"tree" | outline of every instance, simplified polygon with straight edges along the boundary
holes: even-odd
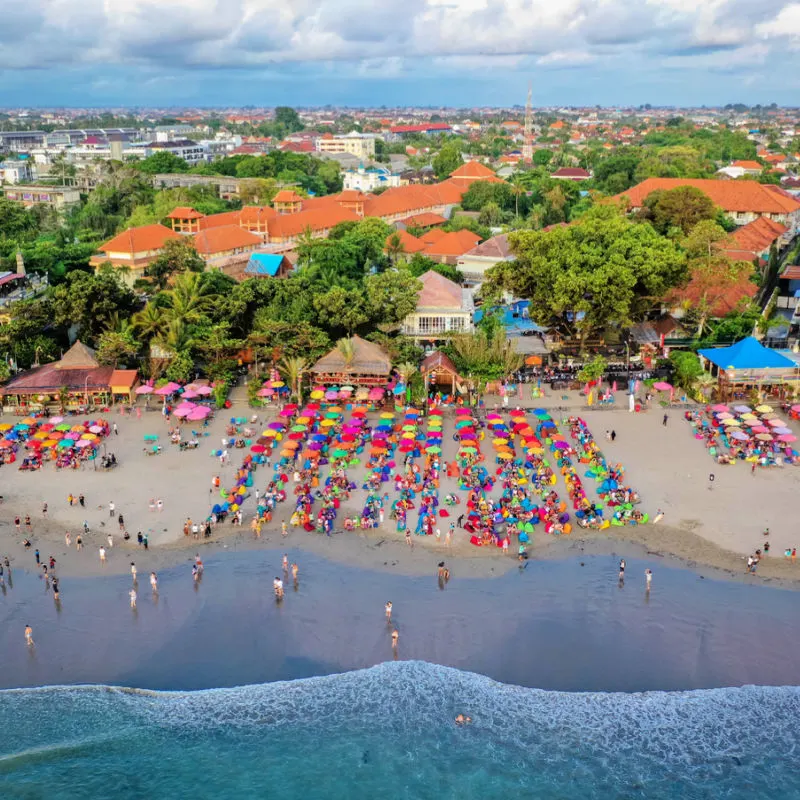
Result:
[[[283,127],[290,133],[302,130],[304,126],[296,110],[290,107],[282,106],[278,106],[275,110],[275,122]]]
[[[578,373],[578,380],[586,383],[600,380],[605,373],[608,367],[608,363],[602,355],[596,355],[592,360],[586,363]]]
[[[515,351],[512,341],[507,338],[503,329],[498,329],[490,338],[482,329],[472,334],[458,334],[452,337],[446,350],[450,353],[459,372],[463,375],[473,375],[483,381],[503,379],[517,371],[523,365],[524,357]]]
[[[387,240],[385,250],[390,264],[394,264],[401,254],[405,253],[405,248],[398,232],[394,232]]]
[[[180,275],[176,278],[171,289],[163,294],[166,305],[166,317],[171,321],[179,320],[184,324],[201,323],[212,307],[216,296],[212,291],[210,283],[207,279],[208,274],[201,274],[193,272],[188,272]]]
[[[430,258],[419,253],[415,253],[407,263],[407,266],[412,276],[419,277],[429,271],[434,271],[438,273],[460,285],[464,282],[464,275],[454,266],[437,262]]]
[[[516,261],[500,263],[490,270],[489,289],[493,291],[507,290],[517,297],[530,299],[530,315],[538,324],[555,327],[569,337],[578,337],[581,343],[611,325],[626,325],[653,309],[668,290],[679,284],[686,274],[685,256],[674,243],[658,235],[650,225],[630,222],[613,206],[595,206],[575,224],[546,231],[520,231],[509,235]]]
[[[404,266],[400,266],[366,278],[364,284],[366,299],[366,309],[372,320],[380,327],[395,325],[403,320],[416,309],[419,294],[423,284]]]
[[[74,325],[78,325],[78,334],[81,339],[90,344],[96,341],[100,334],[107,328],[109,321],[113,314],[129,315],[135,307],[136,299],[132,291],[119,280],[112,270],[102,269],[95,274],[76,271],[69,274],[64,283],[52,290],[53,321],[66,329]]]
[[[515,200],[509,185],[500,183],[493,183],[485,181],[473,181],[462,197],[461,204],[462,208],[467,211],[479,211],[489,203],[494,203],[504,210],[510,210],[515,207]]]
[[[239,194],[242,205],[265,205],[270,204],[277,193],[279,189],[276,181],[272,178],[255,178],[240,182],[240,187]]]
[[[97,344],[97,359],[100,364],[115,367],[121,362],[127,363],[138,353],[138,346],[131,332],[122,333],[110,330],[100,334]]]
[[[436,177],[440,179],[445,179],[460,166],[462,165],[463,161],[460,149],[453,144],[446,144],[440,150],[433,160],[432,165]]]
[[[302,403],[302,379],[309,366],[308,362],[302,357],[285,357],[281,362],[279,366],[280,371],[290,388],[293,395],[297,398],[298,403]]]
[[[697,336],[702,336],[717,304],[736,287],[745,282],[753,273],[753,266],[749,262],[730,259],[722,249],[728,240],[728,234],[711,220],[704,220],[696,225],[683,242],[688,258],[691,292],[694,299],[690,309],[697,322]]]
[[[533,153],[532,162],[535,166],[545,167],[549,164],[553,157],[553,153],[551,151],[544,149],[538,149]]]
[[[139,311],[133,315],[132,321],[135,331],[146,340],[150,340],[156,336],[162,331],[165,324],[165,318],[163,310],[152,301],[150,301]]]
[[[235,366],[234,356],[241,348],[243,344],[242,340],[231,336],[229,322],[222,322],[213,325],[203,331],[203,335],[194,339],[194,347],[206,357],[208,373],[215,378],[227,379],[232,373]]]
[[[479,224],[492,227],[498,226],[502,224],[503,217],[503,213],[498,204],[494,202],[489,202],[481,208],[478,220]]]
[[[184,384],[191,380],[195,370],[194,360],[189,352],[184,350],[176,353],[170,360],[165,372],[165,376],[168,380]]]
[[[355,343],[351,337],[339,339],[336,344],[336,349],[343,358],[345,371],[349,371],[355,359],[356,353]]]
[[[334,287],[327,292],[313,298],[314,307],[317,313],[320,323],[328,328],[330,332],[345,331],[349,334],[368,321],[369,317],[364,306],[364,296],[359,290],[347,290],[341,287]]]
[[[684,186],[669,190],[657,190],[651,193],[645,198],[641,218],[649,220],[658,233],[667,234],[672,228],[678,228],[685,236],[701,221],[714,219],[717,211],[712,201],[705,193],[691,186]]]
[[[691,390],[703,371],[699,358],[696,353],[689,351],[679,351],[675,350],[670,353],[669,360],[673,366],[675,382],[684,389]]]
[[[136,163],[136,168],[140,171],[152,175],[162,173],[175,173],[188,172],[189,166],[185,160],[174,154],[165,150],[161,150]]]
[[[159,289],[163,289],[169,282],[171,278],[185,272],[202,273],[205,269],[205,263],[196,251],[191,239],[184,237],[166,241],[160,253],[145,269],[145,275],[151,278]]]

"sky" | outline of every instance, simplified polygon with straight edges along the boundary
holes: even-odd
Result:
[[[719,105],[732,102],[800,105],[800,3],[781,0],[294,0],[29,0],[5,4],[0,14],[0,106],[160,106],[387,105],[504,106],[525,103],[529,81],[533,87],[533,106],[574,105]]]

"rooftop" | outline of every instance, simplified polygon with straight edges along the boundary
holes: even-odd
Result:
[[[113,252],[121,252],[133,254],[147,252],[161,249],[167,241],[181,238],[180,235],[160,224],[152,224],[128,229],[102,244],[98,249],[102,252],[108,253]]]

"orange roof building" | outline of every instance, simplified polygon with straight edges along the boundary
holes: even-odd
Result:
[[[484,165],[477,161],[470,161],[464,163],[450,174],[449,182],[454,183],[465,191],[474,181],[483,181],[495,183],[506,183],[502,179],[498,178],[492,170]]]
[[[207,263],[211,263],[237,255],[251,252],[262,245],[262,239],[255,234],[235,225],[212,227],[197,234],[192,238],[196,250]]]
[[[172,230],[178,233],[192,234],[200,231],[200,221],[205,216],[191,207],[176,207],[167,217],[170,221]]]
[[[422,251],[427,247],[426,243],[410,234],[405,230],[401,229],[389,235],[386,240],[385,249],[388,251],[393,248],[393,240],[397,237],[398,244],[401,246],[400,253],[411,254]]]
[[[295,213],[301,210],[303,201],[302,197],[292,190],[282,190],[277,193],[273,199],[274,210],[281,214]]]
[[[456,265],[459,257],[471,250],[480,242],[481,237],[471,231],[464,229],[444,234],[440,229],[434,229],[430,233],[438,232],[443,233],[427,246],[421,253],[438,262],[452,265]]]
[[[145,269],[159,254],[167,241],[180,239],[179,234],[160,224],[153,224],[127,229],[98,247],[99,253],[90,259],[90,265],[96,269],[109,262],[115,268],[123,270],[123,278],[131,284],[137,279],[143,277]]]
[[[645,198],[652,192],[658,190],[669,190],[685,186],[691,186],[700,190],[737,223],[743,225],[763,216],[795,229],[800,225],[800,202],[795,197],[776,186],[749,181],[731,181],[706,179],[650,178],[614,197],[628,203],[631,209],[639,209],[643,206]]]

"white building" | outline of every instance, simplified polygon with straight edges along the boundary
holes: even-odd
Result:
[[[375,136],[371,134],[365,134],[355,131],[339,136],[323,136],[316,140],[316,148],[319,152],[328,153],[349,153],[363,159],[372,159],[375,154]]]
[[[365,193],[371,193],[377,189],[397,187],[401,185],[400,176],[385,168],[366,168],[362,165],[357,169],[345,170],[343,177],[343,189],[348,190],[355,190]]]
[[[36,178],[36,174],[29,160],[16,160],[14,161],[6,161],[0,162],[0,183],[11,185],[30,182]]]
[[[182,140],[177,140],[161,142],[160,141],[148,143],[144,148],[148,157],[158,152],[166,151],[172,153],[185,161],[191,166],[208,161],[208,154],[206,149],[202,145],[190,140]]]

